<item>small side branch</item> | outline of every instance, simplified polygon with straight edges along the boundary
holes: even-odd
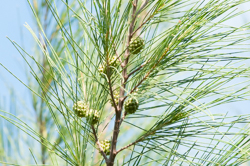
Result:
[[[140,15],[139,14],[147,4],[148,4],[149,0],[146,0],[142,6],[141,6],[136,15]]]
[[[142,141],[147,137],[153,134],[155,134],[155,131],[157,130],[152,130],[154,131],[151,131],[143,136],[137,140],[123,147],[117,151],[117,154],[123,150],[124,150],[130,147],[131,146],[136,144],[137,143]]]
[[[133,145],[134,145],[139,142],[143,140],[143,138],[140,139],[129,144],[123,147],[117,151],[117,154],[122,151],[128,148]]]
[[[124,101],[130,93],[131,95],[142,83],[142,82],[146,80],[151,73],[157,66],[160,62],[165,56],[169,50],[169,47],[167,48],[166,49],[162,55],[159,59],[154,65],[151,70],[147,73],[146,74],[143,78],[130,92],[127,96],[124,97]]]
[[[143,63],[141,66],[134,70],[130,73],[128,74],[128,78],[135,73],[145,66],[148,62],[150,62],[150,60],[147,62]]]
[[[161,6],[150,16],[142,23],[141,24],[132,34],[132,36],[144,25],[156,15],[158,11],[162,8],[163,5]],[[138,12],[137,14],[139,14],[144,7],[146,6],[149,1],[147,0],[142,6]]]
[[[139,0],[135,0],[131,3],[133,3],[132,20],[129,27],[128,37],[126,45],[127,45],[127,49],[126,49],[124,57],[124,61],[121,65],[123,69],[122,74],[123,78],[121,82],[122,87],[120,88],[119,101],[118,105],[116,108],[115,124],[114,125],[113,135],[111,144],[111,148],[110,157],[107,163],[107,166],[113,166],[116,155],[117,154],[116,149],[117,141],[119,133],[121,121],[122,108],[123,106],[124,100],[122,99],[125,93],[126,83],[128,78],[127,71],[127,66],[129,59],[130,52],[129,51],[128,47],[131,40],[135,22],[136,18],[136,12],[138,1]]]
[[[134,0],[136,1],[133,3],[133,6],[132,19],[129,29],[128,42],[129,40],[128,44],[127,42],[128,46],[131,39],[133,35],[133,32],[136,18],[138,14],[139,13],[136,13],[137,6],[138,0]],[[127,58],[126,56],[125,58]]]
[[[101,146],[96,133],[94,126],[93,125],[91,126],[95,139],[95,140],[100,152],[104,158],[107,163],[108,159]]]

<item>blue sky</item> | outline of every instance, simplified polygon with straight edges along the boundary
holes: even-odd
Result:
[[[3,1],[1,0],[0,11],[0,18],[1,22],[0,31],[0,62],[5,66],[18,77],[25,81],[24,66],[24,62],[16,49],[6,37],[8,37],[23,46],[24,46],[27,51],[31,50],[32,43],[32,39],[30,33],[25,29],[24,24],[26,22],[31,25],[33,21],[32,18],[32,14],[30,9],[26,0],[11,0]],[[27,90],[21,83],[12,76],[1,66],[0,67],[0,100],[3,100],[3,98],[8,98],[9,93],[6,88],[7,86],[14,87],[16,92],[20,94],[24,94]]]

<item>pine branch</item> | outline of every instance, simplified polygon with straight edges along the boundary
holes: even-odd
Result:
[[[123,71],[122,72],[123,79],[122,82],[122,86],[120,89],[119,99],[118,108],[116,112],[114,129],[113,134],[111,145],[111,152],[110,156],[109,161],[107,164],[108,166],[112,166],[114,162],[115,157],[117,153],[116,152],[116,146],[119,132],[120,128],[121,116],[123,105],[124,100],[121,100],[121,99],[124,95],[125,94],[126,82],[128,78],[127,73],[127,66],[126,68],[129,59],[129,55],[130,55],[128,47],[132,37],[132,33],[134,28],[134,25],[136,18],[135,14],[136,12],[138,0],[136,0],[132,2],[133,7],[132,16],[131,15],[132,20],[130,24],[128,37],[127,44],[127,48],[125,52],[125,59],[123,63],[122,64]]]
[[[16,43],[12,42],[29,66],[33,77],[37,84],[37,90],[31,83],[27,85],[7,69],[12,75],[33,92],[34,99],[41,101],[47,106],[45,112],[41,112],[39,122],[40,128],[37,132],[24,122],[19,119],[0,114],[3,118],[15,125],[39,142],[44,147],[71,165],[80,165],[88,163],[102,165],[105,161],[108,166],[119,165],[213,165],[237,165],[250,160],[249,153],[249,114],[231,116],[220,114],[222,109],[214,113],[214,109],[224,104],[249,100],[250,94],[249,66],[242,64],[250,60],[246,55],[250,50],[247,46],[250,39],[250,23],[238,27],[228,26],[226,21],[243,13],[235,11],[234,7],[244,3],[248,0],[196,1],[181,0],[171,1],[160,0],[156,1],[145,0],[141,2],[137,0],[123,1],[91,1],[87,3],[80,1],[73,1],[71,5],[66,1],[62,1],[65,6],[66,14],[57,8],[57,2],[46,0],[48,7],[51,12],[51,19],[58,25],[49,34],[50,21],[43,27],[38,15],[40,9],[36,6],[35,10],[31,7],[45,42],[27,24],[25,25],[32,35],[45,59],[41,61],[35,54],[30,55]],[[130,52],[131,40],[139,30],[145,41],[145,47],[138,53]],[[43,134],[46,129],[41,127],[47,122],[57,128],[56,139],[49,137],[45,138]],[[90,122],[89,110],[96,110],[95,121]],[[75,103],[72,110],[72,104],[77,99],[84,103],[78,111]],[[106,71],[101,74],[99,64],[105,59]],[[125,140],[121,138],[128,133],[132,135],[141,135],[137,138],[133,137]],[[119,64],[112,64],[110,58],[114,53]],[[53,158],[58,157],[50,157],[46,162],[54,164]],[[129,104],[138,110],[129,112]],[[124,152],[124,161],[116,154]],[[136,102],[132,103],[127,97],[136,98]],[[133,151],[122,151],[134,146]],[[101,155],[93,153],[98,150]],[[123,146],[117,150],[118,144]],[[104,141],[99,139],[107,137]],[[116,95],[119,89],[119,97]],[[108,106],[112,104],[112,110]],[[90,157],[85,156],[92,153]],[[46,61],[49,67],[45,66]],[[50,140],[59,140],[55,142]]]
[[[128,74],[128,78],[138,71],[142,69],[145,65],[148,65],[146,64],[150,62],[150,60],[144,63],[140,66]]]
[[[94,126],[93,125],[91,126],[95,139],[96,143],[98,146],[100,152],[104,158],[107,163],[108,161],[108,159],[105,153],[104,152],[103,148],[101,146],[96,133]]]
[[[144,21],[142,22],[136,30],[134,30],[131,36],[132,36],[139,30],[148,22],[155,16],[164,5],[164,4],[161,6],[151,15]],[[137,15],[142,11],[140,10],[144,10],[143,9],[147,4],[149,1],[150,0],[146,0],[144,4],[143,4],[141,8],[137,13]]]
[[[148,71],[138,84],[134,86],[134,87],[129,93],[125,98],[124,96],[125,100],[128,96],[128,95],[133,93],[143,82],[144,81],[146,80],[151,73],[151,72],[155,71],[154,70],[158,65],[164,57],[165,57],[169,50],[169,48],[166,48],[166,49],[162,55],[159,59],[158,61],[157,59],[157,61],[149,72]]]

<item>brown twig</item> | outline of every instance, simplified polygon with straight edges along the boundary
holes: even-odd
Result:
[[[151,15],[148,19],[143,22],[132,34],[132,36],[145,24],[155,15]]]
[[[153,17],[154,17],[157,12],[161,9],[163,5],[159,7],[153,14],[140,25],[132,34],[132,36],[144,25]],[[142,9],[147,5],[143,6],[144,7],[140,9]],[[146,0],[145,4],[147,2],[148,3]],[[139,14],[139,11],[138,12]],[[145,17],[146,17],[146,16],[145,15]],[[144,17],[144,19],[145,19],[145,18]]]
[[[95,140],[100,152],[104,158],[107,163],[108,161],[108,159],[101,146],[96,133],[94,126],[93,125],[91,126],[95,139]]]
[[[155,134],[156,129],[152,131],[151,131],[148,133],[144,135],[144,136],[137,140],[125,146],[118,150],[117,149],[117,154],[123,150],[124,150],[131,146],[136,144],[137,143],[142,141],[147,137],[153,134]]]
[[[125,62],[122,67],[124,68],[123,73],[124,83],[123,81],[123,86],[120,90],[121,93],[120,94],[119,103],[121,103],[120,108],[122,109],[123,104],[125,99],[124,94],[125,90],[124,92],[126,82],[131,75],[138,71],[147,64],[145,63],[140,66],[140,67],[133,71],[128,75],[126,65],[128,64],[129,58],[130,53],[129,52],[128,47],[131,40],[134,34],[133,30],[135,25],[135,21],[137,17],[139,14],[147,4],[149,1],[150,0],[146,0],[142,6],[140,8],[136,14],[136,12],[138,0],[136,0],[134,4],[133,2],[133,9],[132,20],[130,25],[128,38],[127,47],[125,55]],[[120,120],[119,127],[119,129],[121,125],[127,114],[125,111],[124,114],[122,118]]]
[[[142,138],[127,145],[118,150],[117,153],[121,152],[121,151],[126,149],[131,146],[134,145],[139,142],[143,140],[144,138],[145,137]]]
[[[143,5],[142,5],[138,11],[135,15],[135,18],[140,14],[144,7],[148,4],[149,0],[146,0]],[[142,25],[138,28],[133,32],[132,32],[131,36],[133,36],[142,26]]]
[[[150,60],[146,62],[141,65],[141,66],[134,70],[130,73],[128,74],[128,78],[136,72],[140,70],[142,68],[148,63],[150,62]]]
[[[116,116],[114,127],[113,135],[112,139],[110,157],[108,163],[107,161],[107,166],[113,166],[115,157],[117,153],[116,152],[116,146],[119,133],[121,117],[122,109],[124,101],[123,99],[122,99],[125,93],[126,82],[128,78],[127,71],[127,67],[126,67],[128,63],[130,53],[128,47],[132,37],[132,33],[134,28],[134,24],[136,19],[136,15],[135,17],[137,6],[138,0],[135,0],[133,3],[132,20],[129,29],[126,51],[125,52],[125,59],[123,63],[121,65],[123,69],[122,74],[123,78],[122,82],[122,86],[120,89],[119,100],[118,107],[116,112]]]
[[[150,0],[146,0],[142,6],[141,6],[136,15],[138,15],[148,3],[149,1]]]
[[[147,133],[139,139],[125,146],[118,150],[117,149],[117,154],[123,150],[124,150],[131,146],[136,144],[137,143],[142,141],[147,137],[156,133],[156,131],[160,129],[164,126],[168,125],[174,122],[175,121],[170,121],[172,120],[168,121],[160,125],[156,128],[153,130]]]
[[[113,91],[112,89],[111,78],[110,79],[111,75],[110,73],[111,73],[109,65],[109,59],[107,56],[107,75],[109,87],[111,99],[114,105],[115,111],[115,112],[119,112],[118,111],[117,105],[115,101]],[[106,33],[106,37],[108,40],[108,35],[110,35],[112,41],[112,36],[111,31],[109,31]]]
[[[146,80],[151,73],[157,66],[167,53],[169,50],[169,46],[164,52],[162,55],[152,68],[143,78],[130,92],[127,96],[124,97],[124,101],[126,99],[128,95],[134,92],[138,87],[139,86],[140,86],[143,81]]]

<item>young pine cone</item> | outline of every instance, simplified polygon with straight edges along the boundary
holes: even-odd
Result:
[[[74,111],[77,115],[77,116],[81,117],[85,117],[88,109],[88,105],[83,101],[79,101],[77,102],[73,105],[73,109]]]
[[[117,56],[114,56],[110,59],[109,64],[109,69],[108,71],[108,67],[106,63],[102,64],[101,63],[98,69],[99,72],[102,73],[106,74],[110,76],[112,75],[115,69],[113,68],[117,68],[119,65],[119,63],[116,57]]]
[[[114,91],[113,94],[116,105],[118,105],[119,99],[119,91]],[[111,96],[109,100],[110,102],[110,103],[112,106],[113,108],[115,106],[112,99],[111,100]]]
[[[140,53],[140,52],[144,47],[144,40],[140,37],[134,37],[136,38],[132,38],[131,42],[130,40],[129,50],[131,54],[136,54]]]
[[[105,154],[108,155],[110,154],[111,141],[107,140],[102,140],[101,142],[100,140],[100,145],[102,148]]]
[[[125,110],[128,114],[132,114],[135,113],[139,106],[139,104],[137,100],[138,99],[133,98],[129,98],[125,103],[125,104],[124,108],[125,106]]]
[[[87,122],[91,124],[92,125],[96,124],[97,123],[98,123],[100,116],[98,111],[96,110],[91,110],[91,109],[87,112],[86,116]]]

